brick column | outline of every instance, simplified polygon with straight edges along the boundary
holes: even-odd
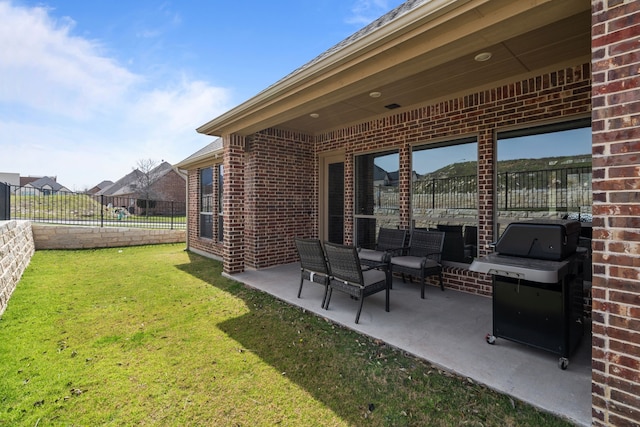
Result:
[[[354,232],[353,230],[354,226],[354,199],[355,177],[355,161],[352,144],[348,144],[345,151],[344,174],[344,217],[343,221],[344,239],[344,244],[353,244]]]
[[[495,240],[494,231],[494,196],[495,156],[493,131],[490,127],[486,127],[479,132],[478,141],[478,230],[479,237],[478,244],[478,256],[483,256],[493,251],[488,249],[488,245]]]
[[[399,186],[399,207],[400,215],[399,222],[400,228],[407,229],[411,228],[410,222],[412,218],[411,190],[412,184],[412,152],[409,144],[403,143],[399,150],[399,175],[400,179]]]
[[[640,2],[627,0],[592,0],[592,67],[593,73],[592,118],[593,140],[593,277],[592,291],[593,303],[592,421],[594,426],[640,426],[640,191],[640,88]]]
[[[223,219],[224,223],[223,240],[223,271],[230,274],[244,271],[244,184],[244,164],[245,138],[237,135],[227,135],[223,137],[224,156],[223,160],[224,170],[223,195]]]

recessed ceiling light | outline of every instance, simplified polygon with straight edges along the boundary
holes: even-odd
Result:
[[[370,92],[369,96],[373,98],[378,98],[382,95],[381,92],[375,91],[371,92]]]
[[[492,57],[492,53],[490,52],[481,52],[474,57],[474,60],[478,62],[484,62],[488,60]]]
[[[394,109],[402,107],[400,105],[396,103],[392,103],[392,104],[385,105],[384,107],[391,110]]]
[[[317,113],[311,113],[309,116],[312,118],[317,119],[315,118],[319,118],[319,114]]]

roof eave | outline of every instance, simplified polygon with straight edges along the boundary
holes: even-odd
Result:
[[[358,56],[365,50],[375,45],[381,45],[410,26],[416,24],[416,15],[422,23],[430,21],[455,8],[468,3],[473,0],[432,0],[422,4],[393,20],[387,24],[358,39],[315,63],[298,71],[274,84],[243,103],[197,128],[198,133],[221,137],[225,134],[237,132],[242,129],[236,124],[242,119],[262,109],[266,106],[290,96],[297,87]]]
[[[193,157],[188,158],[176,164],[175,167],[176,168],[184,170],[192,169],[199,166],[211,164],[213,160],[214,162],[222,156],[224,152],[224,148],[221,148],[216,150],[205,153],[199,156]]]

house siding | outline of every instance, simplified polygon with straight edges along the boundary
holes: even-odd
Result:
[[[636,426],[640,424],[640,221],[640,168],[639,163],[640,141],[640,96],[638,71],[640,67],[640,1],[605,1],[592,1],[593,115],[593,271],[592,414],[593,426]]]

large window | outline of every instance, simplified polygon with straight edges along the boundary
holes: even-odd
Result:
[[[397,228],[399,224],[399,155],[397,151],[360,155],[355,157],[355,198],[354,202],[355,218],[355,237],[356,245],[366,248],[373,248],[376,242],[377,230],[382,227],[389,228]]]
[[[499,133],[497,137],[497,175],[495,204],[497,213],[497,221],[496,228],[498,237],[510,222],[529,219],[554,219],[565,218],[576,219],[586,223],[591,221],[592,192],[591,188],[592,174],[591,151],[592,150],[590,119],[582,120]]]
[[[213,238],[213,207],[214,209],[213,200],[214,193],[213,180],[213,167],[200,169],[200,210],[199,214],[200,222],[200,236],[206,238]]]
[[[445,239],[442,257],[442,261],[470,263],[477,254],[477,199],[477,139],[474,137],[439,143],[433,143],[414,147],[412,154],[412,216],[414,227],[418,228],[439,230],[445,232]]]

